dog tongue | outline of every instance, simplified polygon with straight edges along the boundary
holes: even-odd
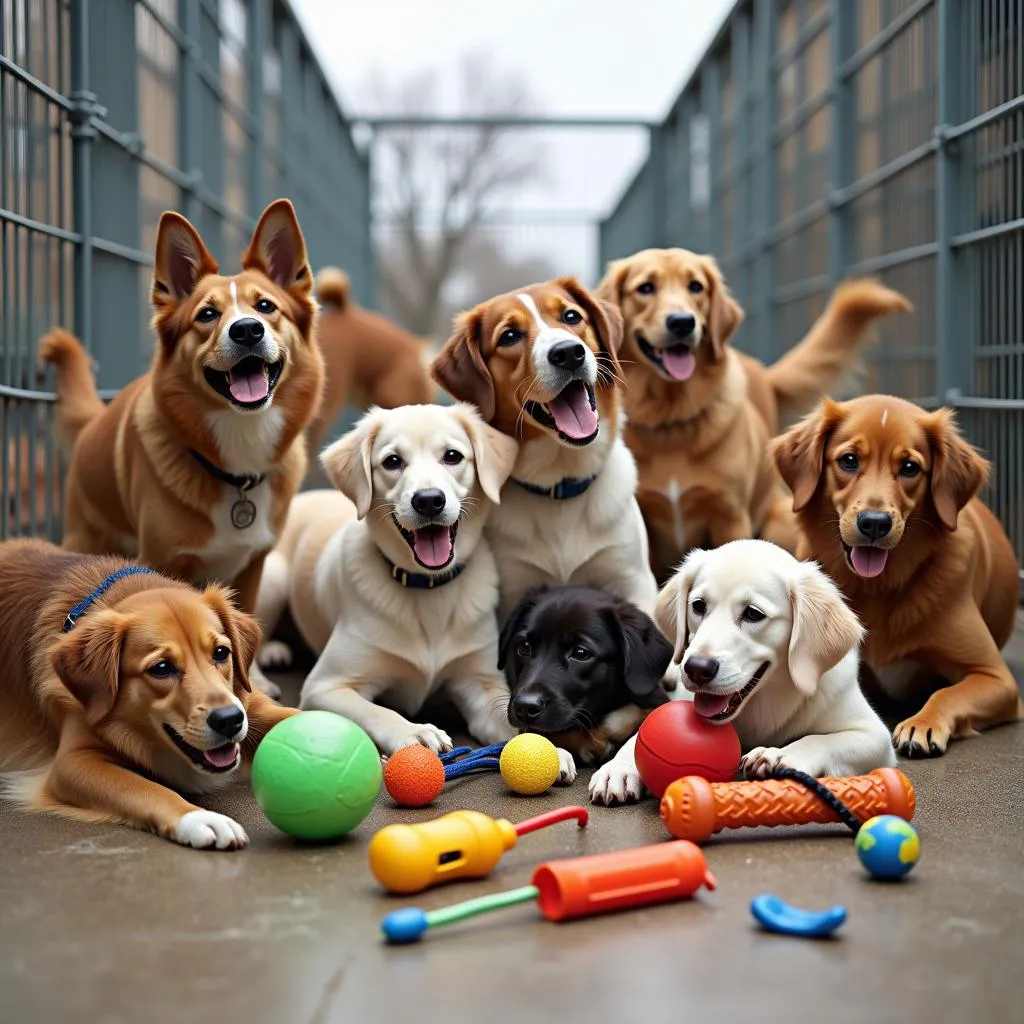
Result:
[[[238,756],[238,748],[237,744],[231,743],[219,747],[204,751],[203,756],[211,765],[217,768],[225,768],[233,764]]]
[[[671,377],[679,381],[685,381],[693,374],[695,367],[695,357],[690,349],[680,346],[663,350],[661,357],[664,368]]]
[[[713,718],[723,713],[727,708],[733,694],[714,694],[699,692],[694,695],[694,709],[699,716],[706,718]]]
[[[557,428],[562,434],[570,438],[579,440],[589,437],[594,434],[598,427],[598,419],[595,410],[591,407],[589,395],[586,386],[578,380],[564,388],[557,397],[548,404]]]
[[[430,568],[439,568],[448,563],[452,553],[452,541],[449,527],[443,526],[431,526],[414,531],[414,553],[421,564]]]
[[[859,576],[867,578],[876,577],[882,573],[886,564],[888,552],[883,549],[861,546],[852,548],[850,557],[853,567]]]
[[[265,364],[259,363],[256,369],[256,364],[248,359],[229,371],[229,389],[232,396],[237,402],[252,403],[265,399],[269,392],[269,382]]]

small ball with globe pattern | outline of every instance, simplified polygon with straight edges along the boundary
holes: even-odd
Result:
[[[920,857],[920,840],[917,832],[907,821],[895,815],[880,815],[870,819],[862,825],[856,836],[855,846],[858,857],[863,865],[873,877],[886,880],[894,880],[903,877],[914,867]]]

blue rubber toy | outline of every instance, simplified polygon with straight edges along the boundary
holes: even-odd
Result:
[[[783,934],[800,937],[819,938],[829,936],[845,922],[847,914],[845,906],[837,905],[823,911],[811,911],[791,906],[776,895],[764,893],[757,896],[751,901],[751,911],[756,920],[767,930]]]

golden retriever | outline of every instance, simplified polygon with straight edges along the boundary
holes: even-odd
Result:
[[[597,293],[620,308],[624,321],[624,338],[620,355],[626,384],[623,392],[628,422],[625,438],[636,459],[639,474],[638,499],[647,526],[653,568],[659,583],[664,583],[690,548],[761,535],[793,551],[797,533],[788,499],[766,454],[767,441],[778,431],[780,412],[804,411],[852,368],[872,320],[911,306],[903,296],[871,280],[850,281],[838,287],[826,309],[803,340],[769,368],[728,345],[744,317],[712,257],[678,249],[654,249],[611,263]]]
[[[272,547],[307,467],[303,433],[316,410],[323,382],[323,364],[314,336],[316,308],[304,241],[290,202],[280,199],[265,209],[244,255],[241,274],[225,277],[190,222],[175,213],[164,213],[159,224],[152,289],[157,345],[151,371],[124,388],[108,407],[99,401],[86,352],[73,336],[56,329],[41,341],[41,357],[57,367],[58,433],[73,442],[67,481],[64,547],[83,553],[132,555],[159,570],[198,583],[214,579],[235,587],[243,610],[253,610],[263,560]]]
[[[814,563],[801,562],[780,547],[762,540],[738,540],[709,551],[693,550],[659,596],[654,618],[664,633],[675,641],[674,659],[698,716],[712,723],[734,722],[744,753],[739,770],[748,778],[766,778],[785,766],[816,776],[860,774],[896,762],[887,728],[862,693],[858,681],[859,645],[865,632],[833,582]],[[591,778],[590,790],[593,801],[612,804],[639,798],[644,790],[633,757],[635,738]]]
[[[950,410],[927,412],[902,399],[872,394],[843,404],[826,399],[813,414],[772,443],[775,461],[791,490],[801,530],[801,554],[817,559],[839,585],[868,631],[863,657],[888,695],[923,703],[919,711],[895,727],[896,750],[907,756],[935,756],[944,753],[950,740],[1022,717],[1021,693],[1000,652],[1012,633],[1019,600],[1019,573],[1013,549],[997,518],[976,496],[988,477],[988,463],[961,438]]]
[[[186,584],[117,558],[73,554],[39,540],[16,540],[0,544],[0,652],[5,668],[0,688],[0,765],[9,773],[6,790],[24,809],[54,813],[89,822],[126,824],[195,848],[237,849],[248,843],[243,827],[227,816],[200,808],[179,794],[213,793],[237,777],[267,730],[296,711],[280,707],[259,691],[252,693],[247,674],[261,637],[256,621],[234,608],[225,589],[213,584],[201,593]]]

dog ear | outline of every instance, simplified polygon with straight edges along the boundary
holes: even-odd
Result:
[[[496,409],[496,398],[493,380],[482,354],[481,315],[478,309],[461,315],[456,319],[453,333],[431,364],[429,370],[432,379],[450,395],[460,401],[469,402],[476,406],[483,420],[489,424],[493,419]]]
[[[656,601],[654,611],[654,621],[662,632],[674,645],[673,663],[680,664],[689,642],[687,609],[689,602],[689,592],[706,558],[706,553],[701,549],[693,549],[686,557],[675,574],[665,585],[660,592]]]
[[[847,653],[862,641],[865,631],[855,615],[845,603],[839,590],[814,562],[801,563],[798,573],[791,586],[791,596],[793,624],[789,648],[789,667],[791,679],[798,690],[806,696],[813,695],[823,674],[833,668]]]
[[[987,482],[991,464],[960,436],[952,410],[940,409],[925,417],[924,427],[932,452],[933,462],[930,478],[931,497],[940,521],[946,529],[952,531],[957,528],[959,513]]]
[[[125,638],[134,620],[132,616],[105,609],[89,616],[61,639],[52,652],[51,663],[54,671],[66,688],[84,706],[86,724],[94,727],[111,712],[116,701],[120,676],[120,662]]]
[[[824,468],[824,452],[829,436],[844,417],[843,406],[826,397],[818,407],[800,422],[769,443],[769,451],[783,480],[793,494],[793,511],[798,512],[808,504],[817,490]]]
[[[198,233],[189,221],[178,213],[167,211],[160,218],[155,249],[155,259],[151,293],[152,303],[158,311],[175,307],[193,292],[199,280],[208,275],[217,273],[219,269],[218,263],[206,247]]]
[[[535,607],[540,596],[550,589],[546,584],[540,584],[526,591],[508,618],[501,631],[498,648],[498,660],[497,667],[499,671],[503,671],[508,663],[508,657],[512,641],[521,629],[527,618]]]
[[[673,647],[650,617],[631,604],[622,603],[613,613],[621,641],[623,656],[623,676],[626,687],[637,706],[644,708],[654,708],[667,701],[667,696],[661,684],[663,678],[673,658]]]
[[[233,679],[247,692],[252,692],[249,673],[262,641],[262,629],[254,617],[239,610],[235,605],[229,590],[217,583],[206,587],[203,593],[204,600],[218,617],[230,642],[232,654]]]
[[[732,297],[714,257],[707,255],[699,257],[709,281],[710,305],[708,332],[713,357],[716,361],[722,358],[726,346],[745,318],[745,314],[742,308]]]
[[[625,258],[609,262],[604,276],[596,288],[596,295],[601,300],[621,307],[624,297],[623,291],[626,279],[629,273],[631,262],[629,258]]]
[[[292,203],[286,199],[278,199],[266,207],[258,222],[247,250],[242,259],[242,268],[258,270],[283,289],[307,296],[312,290],[313,280],[304,240]]]
[[[495,504],[500,503],[500,493],[502,487],[512,472],[519,450],[519,444],[515,439],[504,434],[482,421],[474,406],[464,403],[452,407],[452,411],[458,416],[471,441],[477,478],[487,498]]]
[[[623,339],[623,317],[617,305],[597,298],[572,277],[557,279],[556,284],[563,288],[587,313],[588,320],[598,337],[598,341],[602,352],[610,364],[612,371],[617,377],[621,377],[622,369],[618,361],[618,355]]]
[[[333,485],[347,497],[356,507],[358,519],[362,520],[370,510],[373,496],[372,461],[372,450],[380,428],[379,409],[373,408],[367,412],[349,432],[326,448],[320,455],[321,466]]]

